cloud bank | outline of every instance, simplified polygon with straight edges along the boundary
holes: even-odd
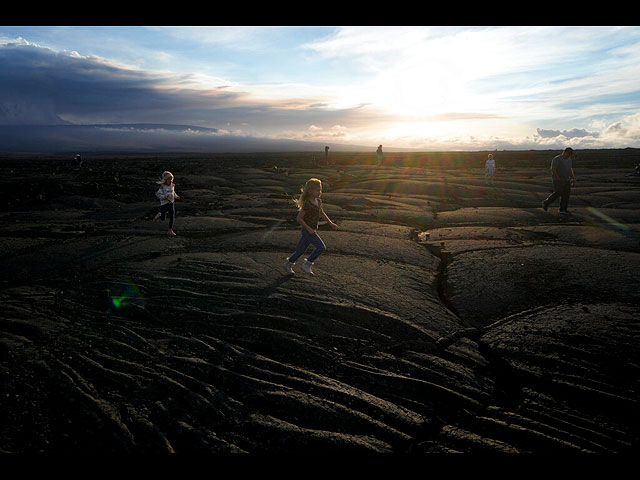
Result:
[[[588,132],[583,129],[579,129],[575,128],[569,131],[565,130],[562,131],[558,130],[545,130],[538,127],[537,132],[538,136],[545,138],[554,138],[562,136],[566,138],[575,138],[590,137],[598,137],[600,133],[594,132]]]
[[[332,125],[356,126],[371,115],[359,108],[328,109],[321,98],[295,98],[275,100],[259,99],[247,91],[235,90],[226,85],[210,88],[202,88],[193,76],[139,70],[115,64],[100,58],[83,56],[73,52],[60,52],[24,42],[20,43],[4,43],[0,48],[0,125],[125,124],[143,123],[186,124],[214,128],[242,135],[276,136],[283,131],[306,129],[311,125]]]

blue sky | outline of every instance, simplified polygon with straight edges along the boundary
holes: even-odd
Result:
[[[107,123],[156,123],[183,124],[214,128],[228,134],[377,146],[381,145],[428,150],[463,150],[557,148],[570,145],[579,148],[609,148],[640,147],[640,33],[639,27],[257,27],[34,27],[0,26],[0,124]]]

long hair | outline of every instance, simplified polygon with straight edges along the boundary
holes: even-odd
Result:
[[[317,188],[321,188],[322,184],[321,180],[317,178],[311,178],[305,183],[304,188],[301,188],[301,194],[299,198],[294,201],[299,210],[302,209],[309,196],[310,190],[315,187]]]
[[[161,185],[166,183],[166,181],[169,177],[173,183],[173,178],[174,178],[172,173],[168,171],[164,171],[160,180],[156,181],[156,183]]]

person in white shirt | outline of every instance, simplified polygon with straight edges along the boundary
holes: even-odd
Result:
[[[495,161],[492,154],[488,154],[488,158],[485,164],[485,181],[487,185],[493,185],[493,181],[495,170]]]
[[[170,171],[163,172],[161,180],[157,182],[160,186],[156,193],[156,197],[160,200],[160,211],[153,220],[156,221],[164,220],[168,214],[169,222],[168,235],[175,236],[176,234],[173,230],[175,215],[174,203],[176,199],[180,199],[180,197],[175,191],[175,186],[173,183],[174,176]]]

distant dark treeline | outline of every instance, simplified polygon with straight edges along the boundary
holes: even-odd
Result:
[[[87,164],[97,162],[106,164],[123,161],[147,163],[166,162],[187,166],[189,162],[200,163],[212,161],[222,167],[245,166],[309,167],[326,165],[325,152],[223,153],[197,153],[129,154],[115,153],[107,153],[82,155]],[[384,152],[383,162],[384,166],[399,166],[436,169],[483,168],[489,153],[493,154],[497,167],[509,169],[513,168],[548,167],[553,157],[560,154],[563,150],[521,150],[523,151],[427,152]],[[631,168],[640,162],[640,149],[633,148],[623,149],[600,149],[576,150],[577,156],[574,167],[605,168]],[[374,165],[377,161],[375,151],[370,152],[330,152],[328,156],[328,164],[338,166],[361,165]],[[71,161],[76,152],[68,155],[6,154],[0,156],[0,160],[20,160],[28,163],[32,161],[57,161],[64,163]]]

